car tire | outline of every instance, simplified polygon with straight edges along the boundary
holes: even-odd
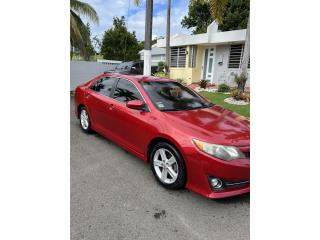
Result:
[[[163,186],[168,189],[180,189],[184,187],[186,182],[187,177],[185,163],[181,155],[175,147],[168,143],[164,142],[160,142],[155,145],[151,150],[149,157],[151,168],[154,175],[158,182]]]
[[[87,110],[85,107],[81,107],[79,113],[79,117],[81,129],[86,133],[91,133],[92,131],[91,127],[91,123],[88,111]]]

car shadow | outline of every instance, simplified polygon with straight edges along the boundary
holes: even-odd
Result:
[[[250,193],[245,193],[245,194],[232,197],[217,199],[213,199],[211,200],[219,204],[226,204],[243,203],[250,203]]]

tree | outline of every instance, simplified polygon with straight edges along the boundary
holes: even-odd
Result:
[[[125,25],[125,18],[122,16],[121,18],[115,17],[113,19],[113,26],[108,30],[104,34],[102,41],[101,53],[104,59],[121,60],[119,61],[135,60],[139,59],[139,43],[136,37],[135,32],[130,33]]]
[[[170,38],[170,26],[171,4],[171,0],[168,0],[167,5],[167,14],[166,31],[166,73],[169,73],[170,71]]]
[[[151,45],[153,45],[157,43],[157,40],[162,39],[164,39],[164,37],[160,36],[161,37],[157,37],[151,41]],[[143,50],[144,48],[144,41],[141,41],[139,42],[140,46],[141,49],[139,50]]]
[[[219,30],[224,31],[228,31],[242,29],[246,29],[249,14],[250,0],[216,0],[216,8],[223,8],[223,14],[219,15],[216,10],[213,13],[212,7],[215,7],[211,4],[211,0],[193,0],[189,2],[189,7],[188,16],[184,17],[181,23],[184,28],[195,28],[192,33],[194,34],[205,33],[209,24],[211,24],[215,19],[219,24]]]
[[[86,42],[86,31],[84,30],[86,27],[80,17],[81,15],[84,16],[88,17],[92,22],[98,25],[99,24],[99,20],[98,16],[96,12],[89,4],[82,2],[78,0],[70,0],[70,34],[71,52],[71,56],[72,58],[73,50],[75,47],[79,48],[81,53],[83,56],[87,55],[86,50],[87,52],[86,46],[89,42]]]
[[[92,39],[93,45],[94,45],[95,53],[99,54],[101,50],[102,44],[100,40],[96,34]]]
[[[213,17],[211,16],[210,9],[210,5],[208,1],[196,0],[189,2],[188,12],[188,16],[184,16],[183,20],[181,21],[182,27],[189,29],[190,28],[194,28],[194,29],[191,34],[195,34],[206,33],[208,25],[212,23],[213,21]]]
[[[227,3],[225,13],[223,16],[223,19],[218,28],[222,31],[226,31],[243,29],[247,28],[247,24],[249,16],[250,8],[250,0],[229,0]]]
[[[91,35],[90,24],[88,23],[84,26],[82,26],[81,33],[82,31],[82,35],[84,42],[84,50],[83,54],[84,60],[88,61],[90,60],[90,56],[94,55],[95,53],[91,40]]]

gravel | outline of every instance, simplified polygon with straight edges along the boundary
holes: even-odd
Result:
[[[237,100],[232,97],[224,99],[224,102],[231,104],[238,105],[245,105],[249,104],[249,103],[243,100]]]

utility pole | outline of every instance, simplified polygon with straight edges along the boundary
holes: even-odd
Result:
[[[151,75],[151,51],[152,45],[151,47],[152,39],[152,28],[153,8],[153,0],[147,0],[146,3],[146,15],[145,30],[145,34],[144,53],[144,75],[149,76]]]
[[[167,11],[167,15],[166,32],[166,64],[167,68],[166,69],[168,74],[170,71],[170,24],[171,6],[171,0],[168,0]]]

